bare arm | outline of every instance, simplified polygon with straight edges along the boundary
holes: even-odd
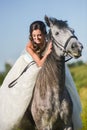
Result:
[[[49,43],[48,48],[45,54],[42,59],[39,58],[37,54],[33,51],[33,47],[31,42],[29,42],[26,47],[27,52],[30,54],[39,67],[41,67],[45,61],[48,55],[51,53],[52,49],[52,43]]]

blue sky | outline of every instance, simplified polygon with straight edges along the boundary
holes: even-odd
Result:
[[[54,17],[58,19],[67,20],[70,27],[74,28],[76,34],[79,40],[83,44],[84,48],[82,57],[80,59],[84,60],[82,61],[87,61],[87,19],[87,0],[42,0],[44,1],[40,0],[0,0],[0,70],[1,72],[4,68],[4,65],[6,61],[14,63],[16,60],[20,55],[25,47],[26,44],[28,40],[29,30],[29,26],[31,23],[32,22],[36,20],[43,20],[44,22],[44,16],[46,13],[46,15]]]

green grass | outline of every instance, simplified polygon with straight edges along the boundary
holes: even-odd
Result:
[[[80,66],[72,67],[70,69],[71,73],[76,84],[78,91],[83,87],[87,87],[87,65],[85,64],[84,64]]]

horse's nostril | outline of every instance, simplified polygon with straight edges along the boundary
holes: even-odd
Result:
[[[81,52],[83,51],[79,50],[78,52],[81,57]]]
[[[80,46],[82,50],[83,48],[83,46],[80,42]]]

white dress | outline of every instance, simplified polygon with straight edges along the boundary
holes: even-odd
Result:
[[[12,130],[12,128],[20,122],[29,104],[31,99],[34,86],[36,78],[38,73],[41,68],[42,67],[37,67],[37,65],[36,64],[31,64],[32,63],[33,60],[31,56],[26,52],[20,56],[14,65],[5,78],[3,83],[0,89],[0,130]],[[70,94],[71,97],[74,105],[73,116],[73,122],[76,130],[81,127],[81,120],[79,115],[80,115],[81,110],[81,106],[79,97],[76,89],[72,78],[68,68],[66,64],[66,85]],[[8,87],[9,84],[13,81],[22,73],[24,69],[28,64],[30,64],[32,65],[17,79],[15,86],[14,86],[11,88]]]
[[[82,108],[79,95],[78,94],[75,84],[73,80],[70,72],[66,64],[65,68],[66,66],[65,71],[66,69],[65,74],[65,84],[71,97],[73,104],[73,113],[72,117],[74,128],[74,130],[78,130],[82,128],[82,124],[81,117]]]
[[[32,93],[34,86],[36,78],[37,75],[40,69],[40,67],[37,67],[36,64],[31,65],[27,70],[27,71],[23,73],[17,81],[17,83],[11,88],[8,87],[9,84],[13,81],[22,73],[24,69],[28,64],[32,62],[33,59],[26,53],[22,55],[21,55],[16,62],[12,68],[7,75],[0,89],[0,130],[12,130],[12,128],[20,122],[29,104],[32,94]]]

